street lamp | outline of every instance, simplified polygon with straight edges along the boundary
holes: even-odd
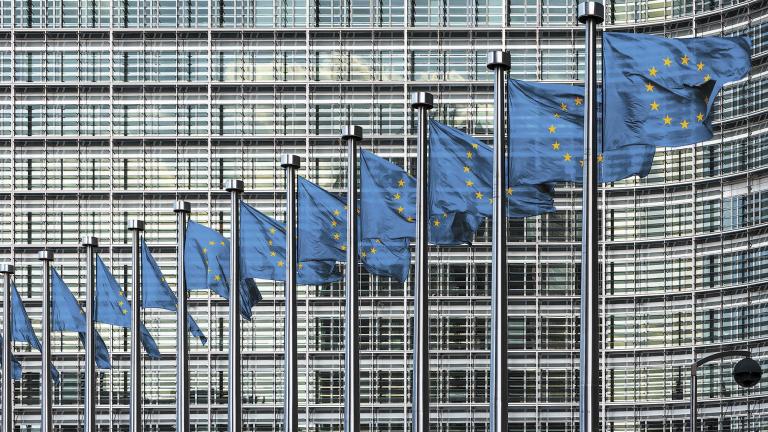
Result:
[[[719,352],[700,359],[691,364],[691,392],[690,415],[690,432],[697,432],[697,370],[701,366],[712,361],[727,357],[742,357],[733,370],[733,378],[738,385],[744,388],[749,388],[754,386],[761,380],[762,372],[760,365],[755,360],[751,358],[751,352],[743,350],[735,350],[733,351]]]

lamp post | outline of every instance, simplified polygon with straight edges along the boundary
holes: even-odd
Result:
[[[698,432],[697,421],[697,371],[699,367],[705,364],[722,358],[731,357],[743,357],[735,366],[733,370],[733,377],[735,382],[740,386],[744,388],[749,388],[754,386],[761,380],[762,372],[760,365],[755,360],[751,358],[751,352],[743,350],[735,350],[731,351],[719,352],[700,359],[691,364],[691,392],[690,415],[690,432]]]

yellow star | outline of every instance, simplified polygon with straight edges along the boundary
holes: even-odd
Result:
[[[120,290],[122,291],[119,291],[119,296],[123,296],[124,298],[125,294],[124,291]]]
[[[332,221],[331,222],[332,227],[336,227],[337,225],[337,221],[334,220]]]
[[[404,212],[404,207],[401,206],[397,208],[397,212],[401,214]]]
[[[336,209],[333,212],[334,216],[339,216],[341,214],[340,210]]]
[[[442,215],[442,216],[445,220],[448,216],[448,214],[444,212]]]
[[[336,232],[338,233],[334,233],[333,236],[334,240],[340,240],[340,233]]]
[[[558,113],[554,113],[554,118],[558,119],[560,118],[560,114]]]
[[[667,115],[663,118],[663,120],[665,125],[671,125],[672,118]]]
[[[480,146],[476,143],[472,143],[471,145],[473,149],[477,150],[479,147]]]
[[[275,228],[271,228],[270,231],[271,234],[275,234],[276,233],[276,229]]]
[[[283,267],[284,266],[284,262],[281,260],[280,259],[277,263],[278,268],[279,267]]]
[[[710,74],[706,74],[704,77],[704,82],[709,82],[707,81],[711,80],[711,78]]]
[[[657,69],[654,67],[653,67],[649,69],[649,74],[651,77],[655,77],[657,74]]]
[[[701,71],[702,69],[703,71],[704,64],[703,62],[699,62],[696,66],[697,66],[697,70]]]
[[[483,194],[479,191],[475,193],[475,195],[477,199],[481,199],[483,198]]]
[[[581,105],[583,103],[583,99],[579,97],[577,97],[574,99],[574,103],[577,105]]]
[[[474,184],[475,183],[470,180],[469,180],[465,181],[465,182],[468,187],[472,187]]]
[[[125,315],[129,312],[125,309],[122,309],[122,314]]]
[[[435,219],[433,222],[433,224],[435,227],[439,227],[441,222],[440,221],[439,219]]]
[[[697,118],[696,116],[697,121],[702,122],[704,118],[704,117],[703,113],[698,113]]]
[[[276,256],[276,252],[274,251],[272,251],[271,250],[270,255],[274,257]]]
[[[375,241],[377,244],[381,244],[381,240],[380,239],[376,239]]]
[[[118,306],[122,307],[124,304],[124,302],[123,301],[119,301],[118,304]]]
[[[560,106],[561,110],[566,111],[568,110],[567,104],[565,103],[561,103]]]
[[[377,253],[377,249],[375,247],[371,247],[370,249],[370,253],[372,254],[376,254]]]
[[[217,243],[215,241],[209,241],[209,245],[213,246]]]
[[[493,204],[493,198],[489,198],[488,200],[490,204]]]
[[[347,246],[346,245],[342,245],[341,248],[342,251],[346,251],[347,250]]]
[[[464,166],[464,172],[466,173],[470,172],[470,168],[468,166]]]
[[[689,124],[687,120],[684,120],[680,122],[680,124],[683,129],[687,129]]]
[[[220,244],[221,246],[225,246],[225,242],[223,241],[221,241]]]
[[[551,134],[555,133],[556,129],[557,128],[553,125],[550,125],[548,128],[549,133]]]
[[[267,241],[268,245],[271,246],[273,245],[273,241],[271,239]]]
[[[203,248],[202,251],[203,254],[206,254],[207,252],[207,248]]]
[[[651,110],[659,111],[659,104],[655,101],[653,101],[650,105]]]
[[[362,257],[367,257],[367,253],[364,251],[362,251],[361,254]]]
[[[602,154],[598,154],[597,159],[597,161],[598,163],[603,162],[604,158]]]
[[[513,188],[512,187],[508,187],[506,191],[507,196],[508,195],[512,195],[513,191]]]
[[[579,160],[579,163],[582,168],[583,168],[584,164],[584,160],[582,159],[583,160]]]
[[[393,199],[395,200],[399,200],[401,197],[402,196],[398,193],[396,193],[395,195],[394,193]]]
[[[215,281],[221,281],[221,276],[219,275],[215,275],[214,278]]]
[[[647,92],[653,92],[654,90],[654,85],[651,83],[646,83],[645,86]]]
[[[411,216],[410,216],[406,218],[407,222],[413,222],[414,220],[415,219]]]
[[[398,182],[398,187],[404,187],[405,183],[406,182],[402,179],[401,178]]]
[[[664,65],[668,67],[671,66],[672,61],[671,61],[670,57],[666,57],[664,60]]]
[[[466,155],[468,159],[472,159],[472,155],[473,156],[472,152],[467,152]]]
[[[303,263],[298,263],[298,268],[299,270],[303,269]]]
[[[557,141],[556,141],[552,144],[552,148],[555,150],[559,150],[560,146],[560,143]]]
[[[564,156],[564,160],[566,161],[570,161],[572,158],[571,154],[570,153],[566,153]]]
[[[681,63],[684,65],[688,65],[689,61],[689,57],[686,55],[684,55],[681,59]]]

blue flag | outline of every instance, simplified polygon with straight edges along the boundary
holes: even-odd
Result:
[[[12,339],[17,342],[25,342],[41,353],[42,351],[42,346],[35,333],[28,315],[16,286],[13,282],[10,287],[12,299],[11,304],[12,328]],[[60,382],[60,376],[58,370],[51,365],[50,372],[53,379],[57,384]]]
[[[431,120],[429,126],[429,153],[430,167],[429,171],[430,205],[433,214],[450,213],[454,212],[470,214],[464,222],[475,225],[473,231],[476,231],[483,218],[492,215],[492,192],[493,152],[490,146],[459,130]],[[508,185],[506,191],[508,201],[507,216],[511,218],[521,218],[555,211],[551,189],[545,185]]]
[[[347,220],[345,201],[300,176],[298,180],[299,235],[299,259],[303,261],[321,260],[346,261],[347,240],[346,236]],[[358,245],[360,258],[367,271],[373,274],[388,276],[403,281],[407,278],[410,267],[410,250],[407,238],[361,238]],[[358,227],[362,224],[359,220]]]
[[[214,230],[190,220],[188,224],[184,258],[186,283],[189,290],[211,290],[225,299],[229,299],[230,273],[230,241]],[[246,276],[243,267],[244,263],[241,256],[241,267],[242,279],[239,284],[240,296],[240,313],[246,320],[252,320],[252,307],[262,300],[260,291],[253,281]],[[241,227],[244,226],[241,215]],[[243,249],[241,244],[241,254]]]
[[[96,257],[96,306],[95,321],[115,326],[126,328],[130,328],[131,322],[130,310],[131,306],[128,301],[122,288],[108,269],[98,254]],[[160,353],[156,343],[144,325],[140,323],[140,337],[143,345],[150,358],[156,359],[160,359]]]
[[[86,324],[85,313],[76,299],[55,268],[52,268],[52,330],[59,332],[69,331],[70,332],[78,332],[81,342],[86,345]],[[98,368],[105,369],[111,368],[108,349],[104,341],[98,332],[95,332],[96,363]]]
[[[523,184],[534,185],[553,182],[564,181],[581,183],[583,179],[584,90],[582,86],[509,80],[509,94],[508,98],[510,131],[509,138],[509,184]],[[600,183],[615,182],[634,175],[644,177],[650,172],[655,152],[655,145],[631,145],[600,152],[597,157]]]
[[[605,32],[603,36],[604,59],[603,64],[605,115],[605,149],[612,149],[634,144],[650,144],[660,146],[682,146],[706,140],[713,136],[710,116],[716,95],[725,83],[743,78],[750,70],[751,40],[747,37],[711,37],[676,39],[640,34]]]
[[[20,363],[13,354],[11,354],[12,372],[12,379],[15,381],[20,381],[22,378],[22,367]],[[0,338],[0,347],[4,345],[4,341],[1,335]],[[0,356],[0,367],[2,364],[2,356]]]
[[[142,272],[142,294],[141,298],[143,308],[157,308],[175,312],[177,309],[177,298],[167,283],[156,261],[152,255],[145,241],[142,238],[141,242]],[[207,339],[191,315],[187,315],[187,324],[190,332],[195,336],[199,338],[203,344],[206,344]]]
[[[241,246],[242,270],[244,277],[278,281],[285,281],[286,239],[285,226],[242,201],[240,205],[241,213]],[[318,285],[338,281],[341,277],[336,268],[334,261],[299,261],[297,265],[297,283],[305,285]]]
[[[365,150],[361,150],[360,177],[360,230],[362,239],[380,239],[415,238],[416,180],[395,164]],[[470,242],[474,232],[468,224],[464,223],[465,217],[460,214],[441,212],[430,216],[430,226],[429,241],[434,244],[445,245],[455,245]]]

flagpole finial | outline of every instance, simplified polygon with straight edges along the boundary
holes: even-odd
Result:
[[[433,108],[433,95],[428,92],[411,92],[410,104],[412,109],[417,109],[421,107],[425,107],[428,110]]]
[[[589,20],[592,19],[596,20],[598,24],[604,22],[604,6],[602,3],[594,1],[586,1],[578,4],[577,11],[577,18],[580,23],[585,23]]]
[[[506,70],[510,69],[511,64],[511,60],[509,52],[501,50],[497,50],[488,52],[487,57],[487,67],[490,69],[502,68],[502,69]]]
[[[143,220],[130,220],[128,223],[128,230],[144,231],[145,227],[145,224]]]
[[[174,203],[173,211],[176,213],[190,213],[191,211],[191,204],[187,201],[179,200]]]
[[[51,251],[47,250],[43,250],[38,252],[38,259],[42,261],[53,261],[54,259],[54,253]]]
[[[224,190],[228,191],[229,192],[237,192],[242,193],[244,190],[244,182],[241,180],[227,180],[224,185]]]
[[[98,247],[99,243],[98,238],[94,236],[84,236],[81,238],[81,242],[82,246],[89,246]]]
[[[353,125],[348,125],[341,128],[341,135],[342,139],[347,140],[352,139],[356,141],[359,141],[363,139],[363,131],[362,127]]]
[[[0,273],[5,274],[14,274],[15,272],[15,266],[12,264],[7,263],[3,263],[1,264],[0,265]]]
[[[294,154],[283,154],[280,159],[280,163],[282,168],[289,167],[300,168],[301,164],[301,156]]]

